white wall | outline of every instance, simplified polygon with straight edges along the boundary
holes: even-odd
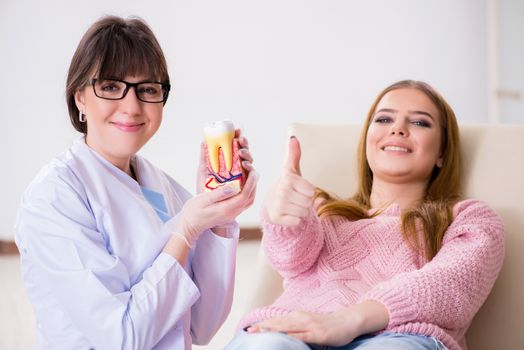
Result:
[[[0,118],[3,134],[0,143],[2,170],[0,174],[0,238],[11,238],[19,199],[23,190],[40,168],[56,154],[65,149],[76,135],[69,124],[64,97],[65,78],[70,59],[81,36],[90,24],[103,14],[138,15],[147,21],[157,35],[167,57],[174,88],[165,109],[163,127],[142,153],[188,188],[192,189],[203,122],[228,118],[240,125],[249,139],[256,166],[261,175],[258,199],[254,206],[238,219],[244,226],[257,224],[260,203],[269,185],[278,175],[286,147],[287,125],[293,121],[316,122],[360,122],[378,91],[395,80],[410,78],[425,80],[441,91],[455,109],[461,122],[488,122],[488,103],[485,1],[472,0],[350,1],[303,0],[141,1],[117,0],[57,1],[0,0]]]
[[[498,112],[500,121],[510,123],[524,123],[524,41],[522,38],[524,34],[524,1],[520,0],[497,0],[497,4],[496,29],[498,33],[497,50],[497,62],[498,60],[497,80]]]

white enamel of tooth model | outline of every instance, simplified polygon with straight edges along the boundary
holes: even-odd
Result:
[[[222,149],[223,156],[227,171],[231,171],[232,167],[233,151],[233,140],[235,133],[234,124],[228,120],[221,120],[223,121],[210,122],[206,123],[204,127],[205,140],[206,140],[210,162],[215,173],[219,173],[219,149]]]

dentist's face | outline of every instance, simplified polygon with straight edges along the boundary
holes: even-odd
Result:
[[[379,101],[367,132],[366,150],[368,162],[373,173],[373,179],[393,183],[422,182],[428,183],[434,166],[441,166],[441,125],[440,116],[437,108],[429,98],[421,91],[411,88],[401,88],[389,92]]]
[[[110,162],[123,170],[128,166],[130,158],[153,136],[158,129],[162,121],[163,103],[149,103],[141,101],[137,98],[134,87],[130,88],[125,97],[120,100],[108,100],[97,97],[94,92],[93,86],[89,85],[78,91],[75,96],[79,110],[85,114],[87,127],[86,143]],[[152,80],[142,76],[126,76],[123,80],[133,83]],[[111,89],[110,85],[107,89]]]

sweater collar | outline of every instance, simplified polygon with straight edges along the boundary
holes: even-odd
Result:
[[[376,208],[372,208],[369,210],[369,214],[372,215],[378,212],[379,215],[395,216],[399,216],[401,214],[402,210],[399,204],[395,203],[391,203],[391,204],[382,207]]]

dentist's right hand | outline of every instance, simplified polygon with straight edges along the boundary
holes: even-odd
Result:
[[[252,205],[255,199],[257,182],[259,177],[251,162],[251,157],[247,149],[247,140],[241,139],[241,146],[245,148],[244,152],[248,155],[242,162],[247,178],[241,191],[236,187],[226,184],[210,192],[202,192],[191,198],[185,202],[181,211],[177,216],[166,222],[167,229],[172,233],[172,237],[167,243],[163,251],[175,257],[180,263],[186,260],[188,250],[193,247],[201,234],[205,230],[228,225],[235,221],[237,216]],[[201,149],[200,165],[205,164],[204,147],[202,144]],[[180,244],[182,240],[186,244]]]
[[[299,224],[302,218],[308,216],[313,203],[315,192],[315,186],[301,176],[300,165],[301,150],[299,142],[296,137],[291,137],[288,144],[288,152],[280,178],[271,188],[268,193],[264,202],[263,207],[271,223],[286,226],[295,226]]]
[[[187,200],[179,214],[174,218],[168,221],[166,225],[172,235],[164,247],[163,251],[173,256],[181,263],[185,263],[189,249],[193,247],[201,233],[207,229],[233,222],[238,215],[247,208],[252,205],[255,195],[258,176],[255,170],[249,172],[247,179],[241,192],[226,185],[220,187],[210,192],[203,192]]]

